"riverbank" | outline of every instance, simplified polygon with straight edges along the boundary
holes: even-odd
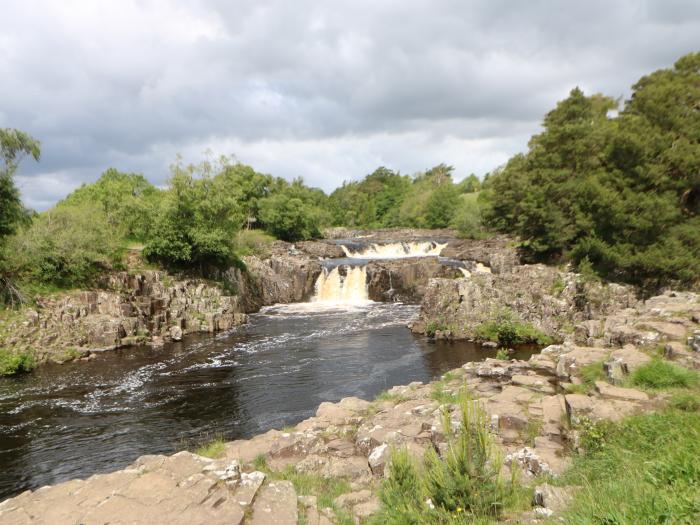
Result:
[[[522,523],[565,512],[576,490],[540,486],[548,478],[555,484],[571,465],[572,457],[585,452],[599,420],[617,422],[635,414],[663,410],[665,406],[695,399],[697,373],[688,371],[685,387],[680,371],[700,368],[700,328],[696,314],[700,299],[697,295],[667,293],[624,312],[631,326],[637,326],[653,312],[660,324],[651,326],[648,333],[656,335],[634,344],[612,340],[602,346],[552,345],[526,361],[490,359],[451,370],[438,381],[394,387],[373,401],[351,398],[319,405],[316,415],[292,427],[267,432],[252,439],[226,443],[213,449],[214,459],[183,451],[173,456],[145,456],[124,470],[23,493],[0,504],[2,523],[122,522],[181,523],[350,523],[383,512],[380,498],[382,482],[389,476],[392,450],[405,448],[418,461],[430,450],[445,455],[451,431],[445,431],[443,414],[449,414],[454,430],[460,422],[460,397],[466,395],[484,412],[490,437],[508,469],[515,468],[519,485],[537,493],[536,507],[512,508],[497,518]],[[614,316],[607,317],[603,325],[615,325]]]
[[[257,255],[242,256],[242,265],[224,271],[214,280],[172,274],[162,270],[145,269],[138,252],[130,254],[126,261],[128,270],[104,274],[93,289],[68,291],[36,297],[33,303],[18,309],[0,309],[0,366],[6,361],[5,373],[22,372],[47,362],[62,363],[80,359],[92,359],[100,352],[137,345],[160,346],[167,342],[178,341],[188,334],[225,332],[246,322],[246,316],[266,306],[309,301],[315,293],[317,279],[334,261],[338,261],[338,280],[343,279],[349,267],[363,267],[367,299],[382,302],[420,303],[432,278],[454,278],[462,275],[455,265],[466,265],[463,260],[454,258],[452,264],[441,263],[436,256],[387,259],[348,257],[339,240],[292,242],[274,241],[263,247]],[[449,248],[451,243],[460,243],[450,231],[392,230],[373,233],[383,242],[398,246],[405,242],[428,238],[432,234],[440,234]],[[374,240],[367,232],[343,231],[349,242],[370,247]],[[472,241],[471,257],[493,249],[493,242]],[[390,243],[387,238],[403,234]]]

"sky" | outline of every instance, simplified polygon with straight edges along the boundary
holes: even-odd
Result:
[[[473,172],[480,176],[504,163],[515,153],[526,151],[529,137],[539,131],[543,115],[577,85],[587,93],[601,92],[624,101],[637,78],[656,69],[670,67],[679,56],[700,49],[700,2],[692,0],[482,1],[456,0],[249,1],[229,0],[3,0],[0,15],[0,126],[25,130],[43,143],[40,163],[25,160],[16,179],[26,205],[45,210],[82,183],[95,181],[107,167],[143,174],[153,183],[163,187],[178,153],[188,162],[197,162],[209,156],[229,155],[261,172],[291,179],[301,175],[308,184],[330,191],[346,180],[357,180],[382,165],[409,175],[443,162],[454,167],[457,181]]]

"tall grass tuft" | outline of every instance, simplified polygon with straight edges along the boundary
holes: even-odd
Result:
[[[655,359],[648,363],[637,368],[631,375],[631,381],[633,385],[645,388],[654,389],[662,389],[678,387],[685,388],[689,388],[698,384],[698,373],[694,371],[679,366],[659,359]]]
[[[393,452],[389,468],[389,474],[380,491],[382,509],[373,522],[393,525],[433,523],[488,523],[499,518],[505,510],[521,502],[525,489],[520,488],[514,479],[504,480],[501,475],[502,459],[496,448],[488,431],[487,418],[477,402],[464,398],[460,403],[460,413],[462,420],[455,432],[452,428],[449,411],[443,412],[443,427],[448,438],[447,447],[442,458],[432,449],[427,451],[422,464],[413,459],[404,448]]]

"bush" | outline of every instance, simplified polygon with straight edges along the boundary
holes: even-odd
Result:
[[[270,233],[281,239],[291,242],[309,239],[320,236],[318,210],[312,206],[307,204],[301,199],[285,193],[279,193],[264,199],[260,201],[260,219],[265,229]]]
[[[477,402],[463,399],[460,406],[462,421],[455,434],[452,430],[448,411],[444,413],[443,424],[448,440],[447,450],[442,460],[432,448],[426,452],[423,465],[417,465],[404,448],[393,452],[389,468],[389,475],[379,491],[383,509],[372,518],[374,523],[402,525],[424,523],[485,523],[498,518],[506,510],[522,502],[524,491],[512,479],[504,480],[501,476],[502,461],[488,432],[486,417]]]
[[[0,348],[0,376],[7,376],[30,371],[34,368],[36,364],[35,359],[32,353],[27,351],[18,353],[13,353],[6,349]]]
[[[77,287],[91,284],[99,273],[118,264],[122,254],[122,239],[110,226],[103,211],[97,204],[85,204],[78,206],[61,206],[37,216],[30,226],[19,233],[8,241],[7,264],[21,281],[61,287]]]
[[[498,314],[495,320],[483,323],[475,328],[474,335],[477,340],[497,342],[502,347],[510,347],[517,344],[523,344],[530,343],[542,345],[552,344],[553,339],[530,324],[520,322],[516,320],[511,312],[507,311],[503,311]]]
[[[631,376],[631,381],[633,385],[646,388],[655,389],[663,389],[676,387],[687,388],[697,385],[698,379],[698,373],[671,363],[656,359],[634,370]]]

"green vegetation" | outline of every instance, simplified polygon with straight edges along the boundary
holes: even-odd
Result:
[[[460,406],[462,422],[453,434],[448,411],[444,413],[443,422],[448,440],[448,448],[442,460],[432,448],[427,451],[422,465],[418,464],[405,449],[395,450],[392,455],[389,474],[380,491],[380,498],[383,504],[381,511],[372,518],[372,523],[401,525],[409,523],[491,523],[503,516],[506,511],[529,504],[528,490],[519,486],[513,477],[505,481],[501,476],[502,461],[494,446],[487,428],[487,422],[484,414],[477,403],[464,399]]]
[[[452,180],[453,167],[441,164],[412,177],[402,175],[382,166],[358,182],[345,183],[330,195],[329,202],[332,223],[336,225],[367,228],[390,227],[444,228],[455,227],[466,236],[476,237],[485,234],[481,224],[480,208],[476,199],[481,185],[476,175],[471,175],[457,185]]]
[[[698,385],[698,373],[692,370],[658,359],[655,359],[650,362],[641,366],[632,372],[630,380],[633,385],[640,387],[651,389],[688,388]]]
[[[0,376],[7,376],[30,371],[35,367],[35,359],[33,353],[28,351],[23,352],[13,353],[6,349],[0,347]]]
[[[222,457],[225,453],[226,449],[224,440],[222,436],[219,436],[214,439],[200,446],[196,449],[194,453],[201,456],[214,459]]]
[[[611,112],[619,103],[601,94],[587,96],[577,88],[544,117],[544,132],[532,137],[527,153],[514,156],[504,167],[485,176],[483,183],[473,174],[455,184],[453,167],[443,163],[409,177],[382,166],[358,181],[344,183],[329,196],[298,179],[291,182],[265,174],[225,157],[191,166],[177,159],[166,188],[155,188],[142,175],[109,169],[93,184],[83,185],[52,209],[36,215],[23,207],[13,178],[23,157],[40,158],[40,143],[22,131],[0,128],[0,300],[14,304],[27,300],[27,290],[89,286],[105,270],[119,268],[127,246],[139,246],[150,264],[214,277],[232,265],[242,267],[239,257],[265,249],[266,241],[256,242],[253,235],[268,235],[291,242],[317,237],[324,226],[454,228],[465,238],[483,238],[497,231],[518,235],[527,258],[548,262],[573,262],[586,281],[601,278],[632,283],[650,292],[665,286],[689,287],[697,284],[700,273],[700,105],[700,52],[681,57],[673,67],[646,75],[632,87],[633,95],[615,116]],[[481,328],[483,337],[507,344],[523,340],[545,342],[526,325],[489,323]],[[561,294],[564,282],[554,282],[551,293]]]
[[[689,286],[696,282],[700,273],[700,138],[700,53],[692,53],[678,60],[673,68],[657,71],[640,79],[632,88],[632,95],[617,116],[609,116],[618,102],[600,94],[585,96],[577,87],[544,118],[544,131],[531,139],[528,153],[514,156],[504,168],[491,174],[485,182],[481,197],[485,204],[484,217],[488,225],[500,231],[518,234],[523,240],[523,247],[532,259],[546,261],[571,260],[578,265],[587,261],[598,274],[608,279],[626,281],[653,291],[666,284]]]
[[[502,347],[510,347],[517,344],[531,343],[543,345],[551,344],[554,340],[530,324],[521,322],[516,320],[514,314],[508,310],[503,310],[497,314],[495,319],[481,324],[475,328],[474,333],[477,340],[497,342]]]
[[[700,412],[667,411],[630,417],[618,424],[604,423],[592,425],[585,431],[584,440],[588,445],[587,453],[575,458],[573,467],[557,482],[562,485],[580,486],[570,507],[563,517],[563,522],[574,525],[586,525],[594,523],[619,524],[697,523],[700,519]]]
[[[678,392],[671,396],[669,400],[669,406],[676,409],[689,412],[700,412],[700,394],[685,392]]]
[[[447,331],[449,328],[445,323],[436,321],[429,321],[426,325],[425,332],[428,337],[435,337],[437,331]]]
[[[300,496],[307,495],[316,496],[318,508],[332,508],[338,524],[343,525],[352,525],[354,522],[351,515],[333,502],[337,497],[352,490],[350,483],[344,478],[327,478],[317,474],[309,473],[297,473],[292,465],[281,471],[270,470],[263,455],[260,460],[256,458],[253,467],[267,474],[269,480],[284,480],[293,482],[296,493]],[[299,518],[305,519],[302,513]]]
[[[38,161],[40,157],[40,143],[26,133],[13,129],[0,129],[0,156],[2,160],[0,167],[0,303],[9,303],[14,304],[23,300],[23,296],[16,282],[16,276],[6,261],[7,252],[6,245],[7,238],[15,233],[20,226],[30,221],[30,213],[21,203],[19,191],[16,186],[13,178],[23,157],[29,155]]]
[[[504,348],[499,348],[496,354],[496,359],[503,360],[509,360],[510,358],[510,349]]]

